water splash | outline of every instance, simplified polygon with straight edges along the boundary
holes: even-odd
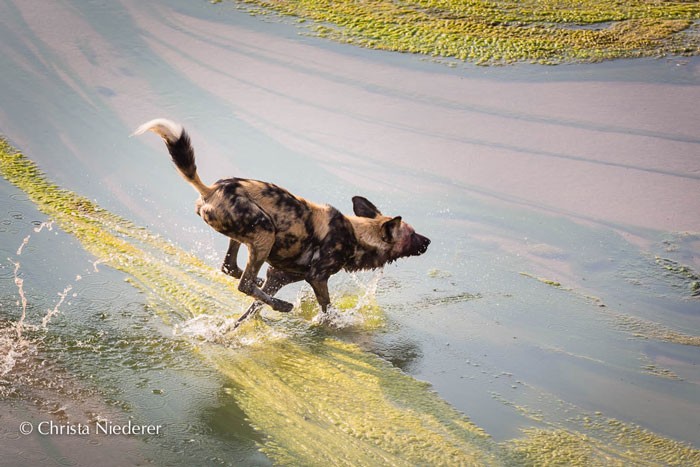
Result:
[[[58,314],[60,306],[62,305],[65,299],[68,294],[72,289],[72,285],[69,285],[64,288],[63,292],[59,292],[58,295],[60,298],[56,304],[53,309],[49,309],[44,317],[43,317],[41,326],[45,331],[47,328],[47,326],[52,317]]]
[[[203,343],[217,344],[230,348],[240,348],[249,347],[287,338],[288,334],[278,329],[266,325],[258,319],[251,319],[245,322],[234,331],[231,331],[238,318],[232,317],[205,315],[201,315],[174,325],[173,335],[185,337]]]
[[[19,319],[9,328],[14,332],[9,332],[8,328],[2,330],[0,337],[0,377],[4,377],[12,371],[18,362],[37,350],[36,343],[30,342],[24,335],[24,330],[38,330],[37,326],[27,323],[27,312],[28,302],[24,288],[24,280],[20,275],[21,263],[8,258],[9,262],[13,265],[13,278],[19,298],[17,305],[20,310]],[[41,321],[41,329],[46,330],[51,318],[58,314],[63,303],[73,287],[70,283],[63,291],[58,293],[59,299],[52,309],[48,309]],[[53,229],[53,219],[42,223],[38,227],[34,228],[34,232],[39,233],[45,228],[50,231]],[[18,257],[22,254],[24,248],[30,243],[31,235],[29,233],[22,241],[16,253]],[[76,280],[81,279],[78,274]]]
[[[4,396],[12,392],[13,388],[9,381],[5,381],[5,377],[16,369],[17,366],[36,352],[36,346],[24,337],[18,337],[16,323],[1,323],[4,327],[0,326],[0,366],[0,396]]]
[[[23,240],[16,253],[17,256],[20,256],[22,253],[23,249],[28,243],[30,239],[31,235],[27,235]]]
[[[0,377],[4,377],[14,369],[19,359],[20,359],[25,355],[28,344],[26,340],[17,338],[16,333],[16,329],[14,327],[0,329],[0,355],[3,355],[0,359]]]
[[[333,295],[331,303],[326,312],[321,311],[312,292],[307,288],[303,288],[297,296],[296,305],[300,315],[314,325],[339,330],[349,330],[370,331],[379,329],[385,325],[384,313],[378,305],[376,300],[376,296],[380,281],[383,275],[382,269],[373,272],[368,280],[364,280],[364,275],[353,274],[348,275],[352,282],[339,292]]]
[[[14,278],[14,282],[20,298],[18,302],[21,312],[19,320],[10,329],[4,329],[0,337],[0,354],[3,355],[0,365],[0,376],[5,376],[14,368],[19,358],[23,355],[23,351],[27,348],[28,343],[23,336],[24,324],[26,318],[27,300],[24,291],[24,280],[19,276],[20,262],[15,262],[8,258],[8,259],[14,266],[13,274]]]
[[[320,312],[313,317],[311,321],[314,325],[323,326],[336,329],[344,329],[362,326],[365,322],[365,318],[356,307],[344,310],[331,304],[325,312]]]
[[[22,339],[22,334],[24,323],[26,316],[27,305],[28,303],[24,291],[24,280],[19,276],[20,262],[15,262],[8,258],[8,259],[14,266],[13,277],[14,275],[14,282],[17,288],[20,299],[19,303],[17,304],[21,306],[21,315],[15,327],[18,341]]]
[[[96,273],[99,272],[98,266],[99,264],[108,263],[109,259],[97,258],[99,259],[97,259],[91,263],[93,267],[93,271]]]
[[[41,224],[34,228],[34,233],[39,233],[45,228],[50,231],[54,230],[53,229],[54,220],[52,219],[47,220],[49,221],[45,221],[41,223]]]
[[[45,228],[50,231],[53,229],[53,220],[49,220],[41,223],[40,225],[34,228],[34,232],[39,233]],[[23,240],[16,253],[17,257],[21,255],[25,246],[28,244],[32,234],[28,234]]]

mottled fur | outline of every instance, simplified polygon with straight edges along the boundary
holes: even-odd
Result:
[[[324,312],[330,303],[327,285],[329,277],[341,270],[353,271],[378,268],[401,257],[420,255],[426,251],[431,240],[420,235],[399,217],[384,216],[370,201],[358,196],[353,198],[354,216],[346,216],[331,206],[317,204],[301,198],[274,184],[255,180],[235,178],[223,179],[211,185],[204,184],[197,174],[193,149],[188,135],[181,125],[164,119],[156,119],[146,123],[136,130],[135,134],[153,131],[162,137],[180,174],[196,189],[200,196],[196,203],[196,212],[209,226],[231,239],[221,271],[240,279],[239,289],[257,300],[238,322],[256,311],[264,302],[276,310],[286,312],[292,310],[292,304],[273,297],[280,288],[290,283],[305,280],[312,286],[318,301]],[[248,247],[249,257],[244,271],[237,266],[236,258],[241,243]],[[266,281],[259,280],[256,276],[265,261],[269,264]]]

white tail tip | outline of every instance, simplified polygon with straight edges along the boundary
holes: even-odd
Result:
[[[183,130],[183,126],[168,119],[158,118],[147,122],[138,127],[130,136],[141,135],[147,131],[151,131],[159,135],[168,143],[174,143],[181,137]]]

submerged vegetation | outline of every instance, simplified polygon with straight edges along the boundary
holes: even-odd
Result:
[[[337,41],[378,49],[453,58],[480,64],[498,64],[525,61],[547,64],[599,61],[609,59],[667,55],[697,55],[700,51],[700,3],[692,1],[638,0],[622,2],[611,0],[426,0],[401,1],[379,0],[333,2],[321,0],[241,0],[252,13],[264,13],[270,11],[299,18],[300,22],[313,21],[309,27],[314,34]]]
[[[700,276],[690,267],[669,259],[663,258],[657,256],[655,259],[656,264],[663,268],[666,272],[666,274],[687,287],[688,292],[691,297],[700,297]]]

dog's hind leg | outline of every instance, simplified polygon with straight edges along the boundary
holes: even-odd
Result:
[[[221,267],[221,271],[237,279],[241,278],[243,271],[238,267],[237,262],[237,257],[239,249],[241,245],[238,241],[234,239],[230,239],[229,246],[225,256],[224,261]]]
[[[230,238],[229,246],[225,256],[224,261],[221,267],[222,272],[237,279],[240,279],[244,271],[237,266],[237,257],[239,249],[241,245],[237,240]],[[260,287],[265,282],[260,278],[256,278],[256,285]]]
[[[266,279],[262,291],[273,297],[281,288],[289,284],[303,280],[303,276],[300,276],[292,274],[269,267],[267,273]],[[235,330],[243,322],[258,311],[264,306],[264,302],[257,300],[252,303],[244,314],[240,316],[233,326],[232,330]]]
[[[274,298],[260,288],[256,285],[257,275],[260,269],[267,258],[274,242],[274,234],[272,233],[265,235],[259,233],[254,244],[247,245],[249,249],[249,259],[240,281],[238,289],[242,292],[272,307],[275,311],[288,312],[292,310],[293,306],[292,304],[282,300]]]

